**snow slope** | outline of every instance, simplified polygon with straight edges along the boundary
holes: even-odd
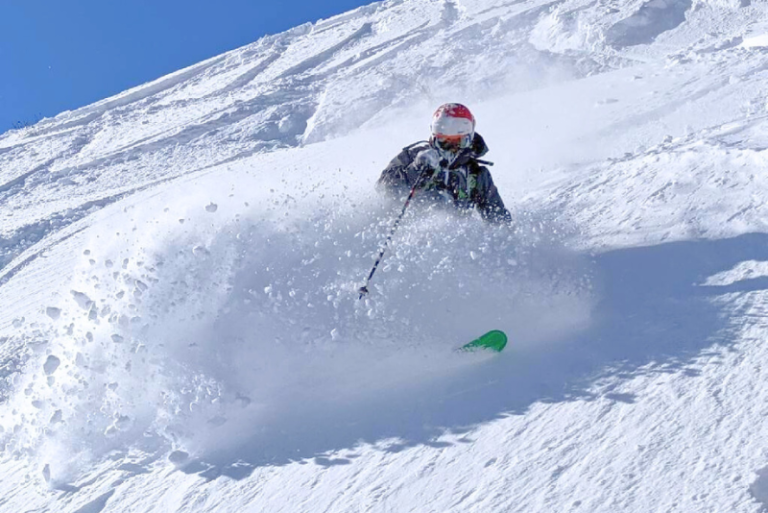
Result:
[[[764,383],[768,263],[766,151],[768,147],[768,7],[762,2],[715,0],[588,1],[389,0],[267,38],[87,107],[0,135],[0,511],[131,512],[156,511],[408,511],[757,512],[768,508],[768,435]],[[491,148],[494,178],[516,222],[512,229],[486,227],[480,220],[416,206],[406,217],[364,302],[356,294],[399,209],[372,190],[380,171],[402,146],[425,137],[431,110],[446,100],[469,103]],[[493,327],[509,332],[511,345],[499,356],[457,354],[454,347]]]

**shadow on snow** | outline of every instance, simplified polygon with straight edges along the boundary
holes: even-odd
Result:
[[[716,343],[726,347],[730,344],[728,311],[713,298],[728,293],[740,293],[768,288],[768,278],[749,279],[724,287],[702,285],[706,278],[746,260],[768,260],[768,234],[749,234],[729,239],[676,242],[607,252],[596,257],[598,303],[591,328],[571,339],[527,349],[517,346],[514,332],[505,353],[451,376],[416,386],[390,390],[366,402],[333,409],[318,404],[314,410],[296,412],[231,453],[191,462],[181,470],[211,479],[224,475],[238,480],[249,476],[256,467],[285,465],[293,462],[329,466],[350,464],[357,444],[392,441],[383,451],[394,452],[421,445],[442,448],[454,443],[436,440],[441,434],[466,434],[474,426],[512,415],[523,415],[534,402],[551,403],[602,398],[634,404],[636,396],[612,392],[616,384],[639,375],[654,373],[679,373],[695,378],[698,373],[690,367],[694,359]],[[329,454],[344,449],[351,454],[345,457]],[[470,438],[460,438],[458,443],[472,443]],[[602,379],[607,386],[596,387]]]

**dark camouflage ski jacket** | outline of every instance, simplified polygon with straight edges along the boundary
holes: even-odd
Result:
[[[475,207],[485,220],[493,222],[511,222],[511,217],[502,200],[487,168],[477,161],[488,152],[488,148],[480,134],[475,134],[472,147],[459,155],[453,165],[446,160],[442,161],[438,170],[426,168],[417,161],[418,154],[432,146],[426,141],[406,147],[398,156],[394,158],[382,173],[378,181],[377,186],[389,193],[405,199],[419,176],[423,176],[414,197],[426,200],[447,201],[460,210],[469,210]]]

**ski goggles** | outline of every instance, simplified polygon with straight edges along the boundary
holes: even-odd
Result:
[[[451,135],[435,134],[433,137],[433,141],[435,146],[443,150],[456,152],[457,151],[470,147],[473,138],[471,134],[457,135]]]

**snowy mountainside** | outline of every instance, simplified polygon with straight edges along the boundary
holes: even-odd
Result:
[[[273,36],[75,111],[0,136],[0,511],[679,511],[760,511],[768,506],[768,432],[763,420],[768,250],[765,221],[768,90],[768,9],[763,2],[663,0],[642,1],[386,1]],[[372,190],[379,172],[402,146],[425,137],[430,114],[439,103],[458,100],[470,105],[490,146],[494,179],[516,222],[511,231],[417,206],[409,211],[364,302],[355,294],[399,209]],[[512,344],[498,357],[458,354],[454,347],[493,327],[508,331]]]

